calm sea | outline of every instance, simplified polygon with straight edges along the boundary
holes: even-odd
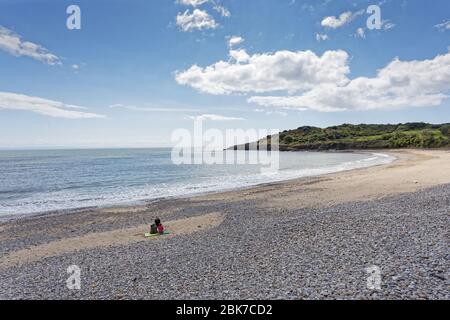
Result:
[[[280,153],[280,169],[277,173],[269,175],[262,174],[259,165],[174,165],[171,160],[171,149],[117,149],[111,150],[100,149],[96,150],[68,150],[0,151],[0,220],[26,215],[53,211],[136,203],[161,198],[183,196],[228,190],[256,185],[264,183],[317,175],[391,162],[391,157],[380,154],[334,153],[298,152]],[[245,151],[240,151],[241,155],[245,157]]]

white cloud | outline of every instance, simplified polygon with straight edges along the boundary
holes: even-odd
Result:
[[[329,36],[326,34],[322,34],[316,33],[316,40],[320,42],[320,41],[324,41],[329,40]]]
[[[233,58],[229,61],[220,61],[204,68],[195,65],[184,71],[175,73],[175,79],[179,84],[190,86],[201,92],[219,95],[224,94],[254,92],[261,93],[265,92],[282,91],[294,92],[301,90],[311,89],[317,85],[325,83],[335,83],[343,86],[348,80],[346,75],[349,71],[348,62],[348,54],[344,51],[327,51],[321,56],[317,56],[313,51],[279,51],[271,53],[248,55],[245,50],[232,50],[230,54]]]
[[[261,113],[265,113],[267,115],[271,115],[275,114],[276,115],[280,115],[286,117],[288,115],[287,112],[281,111],[268,111],[264,109],[254,109],[254,112]]]
[[[146,112],[163,112],[167,113],[174,112],[197,112],[201,110],[199,109],[185,108],[174,108],[154,107],[143,107],[130,105],[118,104],[113,104],[115,105],[110,105],[109,108],[116,109],[125,109],[133,111]]]
[[[195,7],[199,6],[205,3],[209,2],[209,0],[178,0],[179,3],[185,5],[187,5]]]
[[[176,23],[184,32],[188,32],[192,31],[196,29],[198,30],[209,29],[214,29],[218,27],[218,25],[212,16],[205,11],[199,9],[195,9],[191,14],[189,10],[187,10],[183,13],[179,13],[176,18]]]
[[[176,71],[175,78],[179,84],[190,86],[200,92],[219,95],[250,93],[262,94],[271,93],[270,95],[250,97],[247,101],[261,106],[301,110],[313,110],[325,112],[352,110],[395,109],[413,107],[438,106],[447,98],[450,91],[450,53],[439,55],[430,60],[406,61],[395,59],[385,67],[379,70],[374,78],[360,77],[350,80],[349,54],[343,50],[325,51],[321,57],[310,51],[283,51],[250,55],[243,49],[236,50],[230,49],[228,61],[220,61],[205,67],[194,65],[184,71]],[[364,37],[364,29],[357,29],[357,36]]]
[[[204,115],[194,116],[190,116],[189,118],[193,120],[200,121],[241,121],[246,119],[234,117],[228,117],[220,115],[212,114],[202,114]]]
[[[326,17],[321,21],[321,25],[324,27],[335,29],[342,27],[347,24],[351,22],[353,20],[358,16],[364,14],[365,10],[359,10],[359,11],[352,13],[351,11],[343,12],[339,17],[331,16]]]
[[[439,31],[443,31],[450,30],[450,20],[446,21],[442,23],[438,24],[433,27],[437,28]]]
[[[231,15],[230,11],[226,8],[220,5],[216,5],[212,8],[216,11],[221,14],[222,17],[230,17]]]
[[[363,38],[365,38],[365,32],[364,28],[358,28],[356,32],[356,37]]]
[[[430,107],[440,105],[448,96],[450,89],[450,53],[439,55],[430,60],[414,61],[402,61],[395,59],[385,67],[378,71],[377,76],[372,78],[362,77],[356,78],[343,85],[325,83],[317,86],[301,95],[291,96],[250,97],[248,102],[268,107],[292,108],[302,110],[308,109],[326,112],[352,110],[395,109],[414,107]]]
[[[353,16],[351,11],[349,11],[342,13],[339,17],[331,16],[325,17],[320,24],[324,27],[332,28],[335,29],[343,26],[349,22],[351,21],[352,16]]]
[[[247,63],[250,59],[250,57],[245,50],[241,49],[242,50],[230,50],[229,54],[231,58],[235,60],[238,64]]]
[[[309,109],[324,112],[345,111],[345,109],[340,108],[332,106],[316,106],[310,107],[305,100],[308,99],[304,96],[254,96],[247,99],[248,103],[252,103],[257,104],[261,106],[268,107],[280,108],[289,109],[293,109],[301,111],[305,111]],[[327,87],[333,88],[332,84]]]
[[[238,36],[234,36],[230,37],[230,38],[228,42],[229,46],[229,47],[233,47],[242,43],[245,41],[242,37]]]
[[[83,107],[65,104],[61,102],[20,94],[5,92],[0,92],[0,109],[17,110],[21,110],[28,111],[52,117],[72,119],[93,118],[104,118],[104,116],[99,114],[70,110],[71,109],[87,109]]]
[[[21,36],[13,32],[13,31],[2,26],[0,26],[0,49],[9,53],[15,56],[26,56],[47,64],[50,65],[54,65],[61,64],[60,58],[57,56],[51,53],[45,48],[38,44],[32,43],[34,42],[24,41]]]

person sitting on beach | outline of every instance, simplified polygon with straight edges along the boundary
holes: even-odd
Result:
[[[161,223],[157,226],[157,230],[160,235],[163,235],[164,233],[164,227]]]
[[[157,227],[157,232],[162,235],[163,233],[164,235],[164,227],[161,222],[161,221],[158,217],[155,219],[155,223]]]
[[[151,225],[151,226],[150,234],[155,234],[159,233],[158,227],[161,223],[160,219],[157,216],[154,222],[155,223]]]
[[[151,225],[151,234],[156,234],[158,233],[162,235],[163,233],[164,235],[164,227],[161,222],[161,221],[157,216],[154,223],[154,224]]]
[[[156,224],[152,224],[150,228],[150,234],[151,234],[153,235],[158,233],[157,226]]]

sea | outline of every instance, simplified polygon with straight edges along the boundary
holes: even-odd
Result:
[[[62,211],[70,212],[78,209],[140,204],[161,199],[190,196],[251,187],[257,185],[354,169],[389,163],[395,159],[391,156],[379,153],[339,152],[279,152],[279,170],[267,174],[261,170],[262,165],[229,163],[225,164],[174,164],[172,150],[168,148],[159,149],[97,149],[75,150],[0,150],[0,220],[7,220],[31,215]],[[257,151],[220,151],[234,153],[236,157],[248,157],[248,153]]]

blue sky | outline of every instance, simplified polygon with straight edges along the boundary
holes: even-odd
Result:
[[[171,133],[178,128],[192,128],[192,117],[206,115],[206,126],[222,129],[231,128],[291,129],[304,125],[325,126],[347,123],[392,123],[418,121],[437,123],[450,122],[450,103],[446,96],[450,91],[450,2],[446,0],[390,0],[385,1],[295,0],[127,0],[52,1],[48,0],[0,0],[0,147],[15,148],[44,147],[124,147],[169,146]],[[66,26],[68,5],[78,5],[81,10],[81,30],[69,30]],[[371,14],[365,13],[369,5],[380,5],[382,21],[381,29],[369,30],[365,23]],[[232,37],[236,40],[234,45],[229,44]]]

